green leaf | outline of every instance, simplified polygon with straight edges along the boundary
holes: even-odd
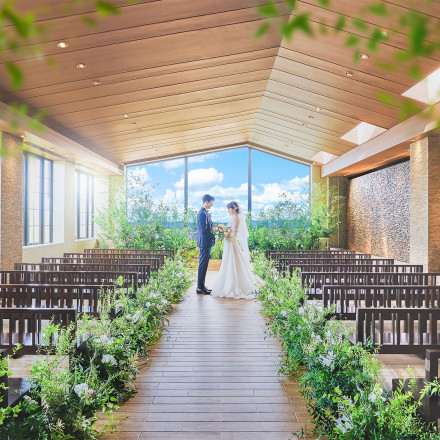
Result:
[[[320,5],[326,7],[330,5],[330,0],[317,0]]]
[[[92,27],[96,27],[97,25],[97,21],[93,18],[89,16],[85,16],[81,18],[83,19],[82,20],[87,26]]]
[[[6,68],[11,84],[13,90],[17,90],[21,87],[23,80],[23,73],[21,69],[15,63],[11,62],[7,62],[6,64]]]
[[[257,7],[256,9],[258,13],[262,16],[266,18],[271,18],[275,17],[279,15],[279,11],[275,3],[271,0],[265,4]]]
[[[349,35],[346,40],[345,42],[345,46],[348,47],[354,47],[359,44],[360,40],[359,37],[358,37],[354,35]]]
[[[293,10],[296,6],[297,4],[297,0],[285,0],[286,4]]]
[[[423,79],[424,76],[418,64],[414,64],[409,68],[408,73],[408,75],[412,78],[416,80],[420,80]]]
[[[327,25],[325,21],[323,20],[322,19],[319,23],[319,29],[321,33],[321,34],[325,35],[328,34],[329,30]]]
[[[382,1],[379,2],[370,4],[369,4],[366,9],[372,13],[376,15],[383,16],[387,16],[388,12],[386,5],[386,3]]]
[[[117,15],[121,12],[118,7],[117,7],[112,3],[106,1],[98,0],[100,1],[96,1],[95,5],[98,15],[102,16],[113,15]]]
[[[377,91],[377,99],[383,103],[392,106],[398,106],[398,102],[397,101],[392,95],[387,92],[383,91],[379,91],[378,93]]]
[[[368,31],[368,27],[367,23],[363,20],[359,18],[356,18],[352,20],[352,24],[358,29],[364,32],[366,32]]]
[[[260,38],[266,34],[270,28],[270,23],[268,22],[264,22],[266,23],[261,24],[256,30],[253,37],[257,39]]]
[[[346,17],[343,15],[339,15],[336,22],[334,26],[336,31],[340,31],[344,29],[346,24]]]

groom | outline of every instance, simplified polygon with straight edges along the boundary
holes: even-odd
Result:
[[[205,194],[202,198],[203,205],[200,210],[197,217],[197,245],[200,249],[197,286],[196,293],[199,294],[210,294],[211,290],[206,288],[205,283],[205,279],[209,261],[211,248],[215,243],[215,237],[212,230],[213,228],[212,220],[208,214],[208,210],[212,207],[215,198],[209,194]]]

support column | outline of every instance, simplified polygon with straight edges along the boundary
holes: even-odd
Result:
[[[8,270],[13,269],[14,262],[22,262],[22,234],[23,212],[23,163],[22,140],[7,133],[1,133],[1,150],[2,154],[1,161],[0,191],[1,195],[0,200],[0,266],[2,270]]]
[[[316,165],[311,165],[311,186],[312,195],[318,203],[325,204],[328,208],[332,208],[339,211],[339,224],[334,233],[330,236],[329,245],[331,247],[346,248],[347,244],[346,235],[346,224],[348,185],[348,179],[344,177],[335,177],[321,178],[321,167]],[[336,203],[336,206],[331,206],[332,203]],[[338,197],[336,201],[334,196]]]
[[[440,270],[440,259],[438,258],[440,250],[440,137],[427,137],[410,144],[410,263],[415,264],[423,264],[425,271],[436,272]]]

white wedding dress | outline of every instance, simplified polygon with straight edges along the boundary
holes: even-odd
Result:
[[[243,298],[250,299],[255,298],[257,289],[264,283],[253,271],[247,241],[248,232],[243,214],[239,220],[234,214],[231,221],[227,225],[231,230],[231,236],[224,239],[224,244],[222,262],[219,272],[211,293],[211,296],[231,298]],[[241,228],[243,222],[243,230]]]

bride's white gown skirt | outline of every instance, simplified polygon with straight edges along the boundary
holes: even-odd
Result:
[[[246,259],[245,255],[235,237],[228,238],[230,239],[225,239],[224,244],[222,262],[216,281],[212,289],[211,295],[219,297],[236,298],[244,298],[248,299],[255,298],[257,289],[264,283],[258,276],[254,274],[251,262]]]

